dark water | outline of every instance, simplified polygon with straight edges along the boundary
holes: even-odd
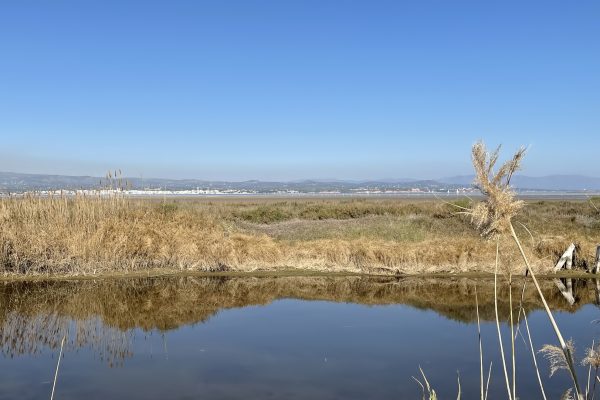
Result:
[[[49,399],[62,337],[66,337],[54,399],[167,399],[420,399],[420,388],[410,376],[418,376],[420,364],[441,398],[456,398],[458,370],[464,399],[479,398],[479,364],[475,302],[475,286],[479,295],[485,363],[493,362],[489,399],[506,399],[494,322],[493,287],[490,280],[340,277],[218,278],[194,277],[172,277],[116,280],[0,284],[0,399]],[[565,336],[574,338],[578,359],[600,334],[596,281],[561,282],[573,297],[562,295],[554,281],[545,281],[542,286]],[[530,283],[525,289],[524,302],[536,349],[556,341]],[[520,399],[540,398],[529,350],[519,335],[517,342],[517,386]],[[548,363],[538,355],[548,398],[558,398],[569,385],[568,375],[563,371],[548,379]],[[509,316],[508,286],[501,286],[500,313],[504,322]],[[514,302],[519,303],[521,283],[515,283]],[[578,365],[580,378],[585,385],[587,370]]]

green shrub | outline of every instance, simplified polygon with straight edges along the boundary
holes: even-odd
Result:
[[[172,214],[176,211],[178,210],[178,205],[175,203],[160,203],[158,206],[158,210],[163,214],[167,215],[168,214]]]
[[[236,217],[249,222],[266,224],[284,221],[292,218],[292,214],[288,211],[278,206],[266,205],[260,205],[260,206],[235,212]]]

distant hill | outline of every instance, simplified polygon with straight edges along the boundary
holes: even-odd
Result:
[[[345,193],[372,191],[396,191],[415,189],[430,191],[449,191],[472,186],[473,175],[464,175],[433,180],[397,179],[386,179],[367,181],[335,180],[302,180],[286,182],[275,182],[253,180],[237,182],[197,180],[193,179],[123,178],[134,189],[191,190],[195,189],[225,191],[239,191],[257,193],[295,192],[304,193],[334,192]],[[0,190],[18,192],[36,190],[51,190],[98,189],[106,180],[100,177],[33,174],[6,172],[0,172]],[[531,177],[518,175],[513,178],[513,186],[518,189],[558,191],[600,191],[600,178],[587,177],[576,175],[557,175],[541,177]]]
[[[174,179],[144,178],[122,178],[134,189],[192,190],[197,189],[227,191],[240,191],[256,193],[263,193],[292,192],[307,193],[332,192],[347,193],[371,191],[386,191],[418,189],[439,191],[454,190],[461,186],[428,180],[407,180],[398,181],[392,180],[378,181],[308,180],[303,180],[287,182],[274,182],[253,180],[237,182],[197,180],[193,179],[178,180]],[[0,172],[0,190],[18,192],[36,190],[56,190],[97,189],[106,182],[105,178],[86,176],[72,176],[16,173],[10,172]]]
[[[527,189],[534,190],[550,190],[557,191],[561,190],[568,191],[596,191],[600,190],[600,178],[577,175],[552,175],[540,177],[533,177],[521,175],[515,175],[511,183],[515,188],[523,190]],[[456,185],[468,185],[472,183],[474,179],[474,175],[464,175],[438,179],[438,182]]]
[[[32,190],[55,189],[67,189],[84,188],[99,187],[101,178],[88,176],[74,176],[56,175],[34,174],[28,174],[8,172],[0,172],[0,189],[9,190]]]

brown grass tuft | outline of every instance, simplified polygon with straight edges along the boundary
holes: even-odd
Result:
[[[586,349],[586,354],[582,361],[582,365],[586,366],[590,366],[595,368],[599,368],[600,366],[600,345],[599,345],[595,347],[593,346],[591,347]]]

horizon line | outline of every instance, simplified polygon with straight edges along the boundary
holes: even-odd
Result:
[[[262,182],[266,183],[270,182],[285,183],[310,182],[318,182],[322,183],[329,182],[346,182],[351,183],[378,182],[388,182],[404,183],[430,181],[436,181],[461,178],[469,178],[474,176],[474,174],[456,174],[458,175],[440,176],[433,178],[414,178],[410,177],[398,178],[369,178],[365,179],[345,178],[337,178],[333,177],[325,178],[312,178],[280,179],[279,180],[254,178],[250,179],[218,179],[196,178],[171,178],[152,176],[144,177],[143,175],[139,176],[129,176],[121,175],[120,179],[138,179],[143,180],[150,179],[159,180],[182,181],[224,182]],[[83,178],[106,179],[106,175],[102,176],[98,175],[73,175],[69,174],[22,172],[0,170],[0,174],[31,175]],[[592,179],[600,179],[599,176],[576,174],[559,174],[537,175],[528,175],[518,174],[514,177],[521,177],[538,179],[543,178],[562,177],[574,177]],[[111,172],[120,171],[120,169],[108,171]]]

